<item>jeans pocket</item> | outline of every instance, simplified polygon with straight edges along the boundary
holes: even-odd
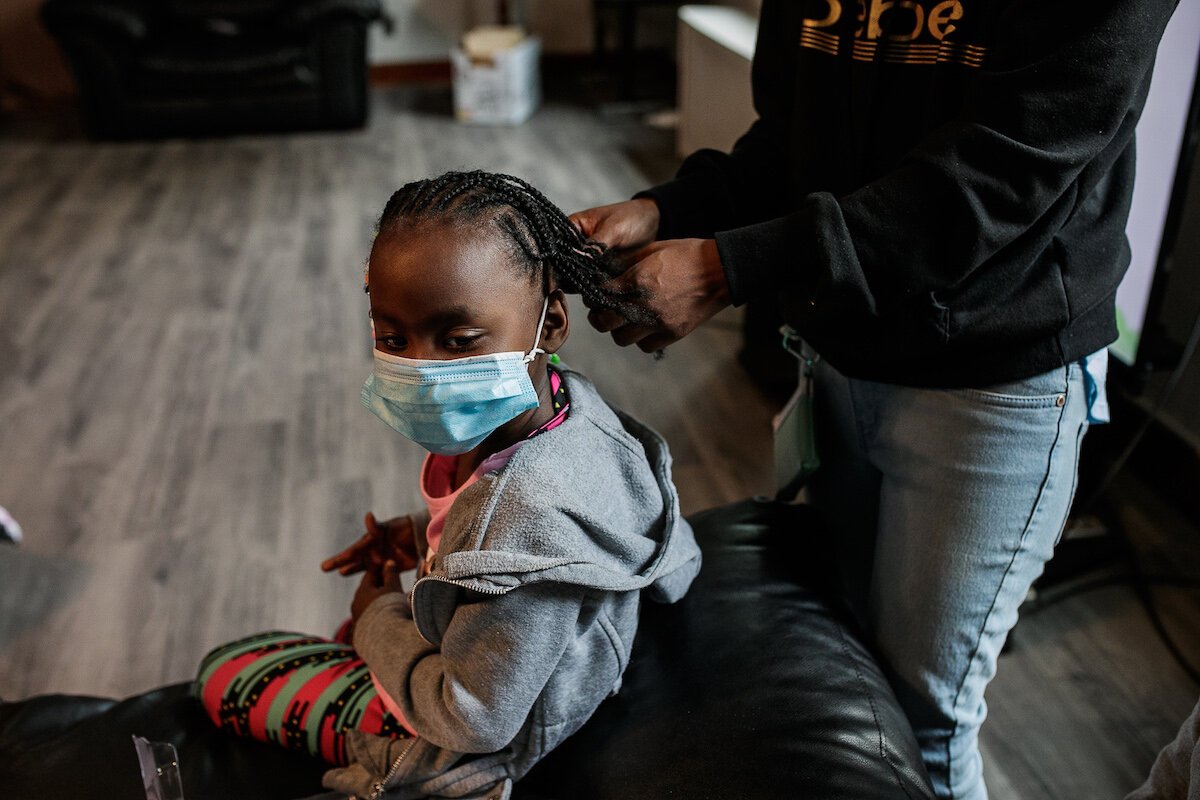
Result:
[[[1063,366],[1029,378],[995,384],[984,387],[954,390],[955,393],[974,401],[989,405],[1007,408],[1024,409],[1060,408],[1065,405],[1070,368]]]

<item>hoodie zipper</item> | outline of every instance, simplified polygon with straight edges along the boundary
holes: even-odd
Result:
[[[410,594],[410,604],[415,595],[416,589],[419,584],[424,581],[436,581],[487,594],[498,595],[502,595],[508,593],[509,589],[491,587],[485,588],[474,585],[468,585],[463,581],[442,576],[430,574],[420,579],[414,584]]]
[[[407,747],[399,754],[389,768],[387,772],[380,781],[373,784],[371,793],[366,800],[380,800],[385,793],[387,784],[391,782],[399,770],[403,762],[418,740],[414,737]]]

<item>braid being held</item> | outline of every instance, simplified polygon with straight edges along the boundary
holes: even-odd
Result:
[[[510,245],[515,264],[526,271],[532,279],[541,281],[545,289],[556,286],[566,292],[580,294],[588,307],[616,312],[627,319],[651,326],[658,321],[633,301],[641,297],[640,293],[616,288],[608,281],[622,271],[620,265],[605,246],[583,236],[563,212],[530,184],[514,176],[478,171],[448,172],[438,177],[410,182],[394,193],[386,205],[378,225],[380,236],[402,232],[408,228],[431,222],[459,222],[467,224],[491,224],[504,234]]]

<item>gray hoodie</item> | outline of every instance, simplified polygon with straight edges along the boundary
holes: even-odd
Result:
[[[325,773],[326,787],[362,797],[411,798],[506,798],[513,782],[586,721],[604,698],[618,691],[636,631],[642,590],[653,600],[672,603],[682,597],[700,568],[700,552],[687,522],[681,517],[666,444],[657,433],[607,405],[584,376],[563,370],[571,405],[568,418],[558,427],[523,444],[506,465],[466,488],[451,507],[430,574],[417,582],[410,595],[387,594],[371,604],[357,622],[353,644],[421,737],[398,741],[351,731],[348,741],[354,764]]]

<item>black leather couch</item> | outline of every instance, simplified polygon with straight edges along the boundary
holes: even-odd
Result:
[[[547,757],[515,789],[516,800],[661,800],[668,797],[773,800],[782,798],[904,800],[933,797],[912,732],[879,668],[840,610],[826,599],[830,573],[819,523],[810,509],[749,500],[692,517],[706,559],[702,573],[685,599],[672,607],[647,604],[621,694],[606,701],[583,729]],[[229,737],[214,729],[181,683],[120,702],[93,698],[46,696],[0,706],[0,785],[7,800],[59,797],[75,800],[143,800],[130,734],[177,745],[187,800],[282,800],[320,794],[321,764],[275,747]]]
[[[367,115],[366,29],[382,15],[381,0],[49,0],[42,7],[43,22],[62,47],[77,80],[85,129],[95,138],[110,139],[360,127]]]

